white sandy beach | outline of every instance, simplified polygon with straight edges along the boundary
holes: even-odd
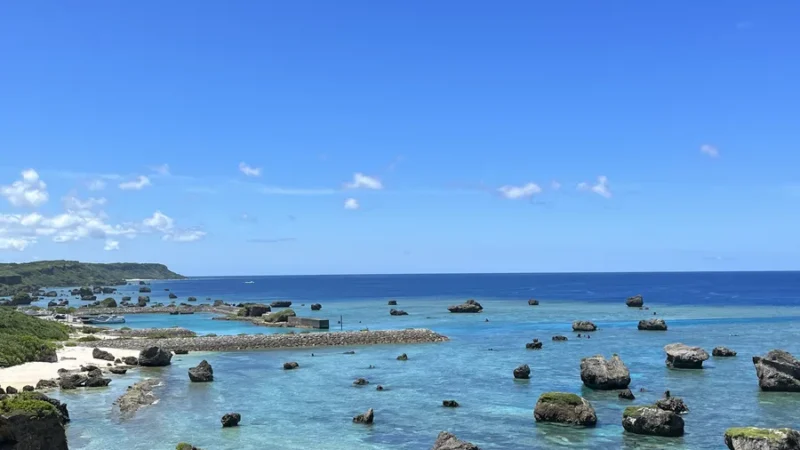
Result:
[[[109,362],[92,358],[92,348],[84,347],[65,347],[57,351],[59,362],[54,363],[36,362],[31,362],[7,368],[0,368],[0,387],[12,386],[21,391],[25,385],[35,386],[40,379],[52,379],[58,377],[57,371],[62,368],[69,370],[79,369],[81,365],[93,364],[103,368]],[[138,356],[139,351],[133,350],[100,348],[110,352],[116,357]]]

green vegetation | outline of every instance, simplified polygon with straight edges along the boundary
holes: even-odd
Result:
[[[74,307],[57,307],[53,309],[56,314],[73,314],[78,310]]]
[[[737,428],[730,428],[725,432],[725,436],[732,439],[735,438],[763,439],[770,440],[781,440],[786,438],[787,429],[770,429],[751,427],[741,427]]]
[[[132,328],[125,326],[127,327],[122,327],[118,330],[123,331],[130,331],[131,329]]]
[[[87,334],[93,334],[104,331],[104,329],[99,327],[94,327],[85,325],[78,329],[80,331]]]
[[[26,292],[17,292],[11,299],[10,305],[14,306],[23,305],[29,305],[34,299]]]
[[[101,339],[95,336],[91,335],[89,336],[84,336],[77,339],[78,342],[91,342],[100,341]]]
[[[210,334],[206,334],[205,337],[217,337],[217,334],[213,333],[208,333]]]
[[[58,413],[55,406],[45,401],[37,399],[34,393],[24,392],[6,398],[0,402],[0,413],[7,414],[15,412],[20,412],[28,414],[32,417],[46,417]]]
[[[185,277],[169,270],[164,264],[115,263],[109,264],[83,263],[74,261],[57,260],[59,261],[39,261],[27,263],[8,263],[0,264],[0,295],[9,295],[20,290],[27,292],[32,291],[31,286],[64,287],[68,286],[107,285],[115,285],[124,284],[126,279],[136,278],[153,279],[180,279]]]
[[[69,341],[64,344],[67,347],[76,347],[77,345],[78,344],[74,341]]]
[[[538,401],[546,403],[552,403],[565,404],[573,406],[581,405],[583,401],[581,397],[575,394],[570,393],[552,392],[542,394],[539,398]]]
[[[11,308],[0,307],[0,367],[8,367],[53,356],[55,352],[55,346],[53,341],[68,339],[69,327],[52,321],[48,321],[26,315]]]
[[[653,406],[632,406],[630,407],[626,407],[623,413],[623,417],[632,417],[634,418],[639,417],[643,410],[654,408]]]
[[[115,308],[117,307],[117,303],[115,299],[110,297],[101,301],[99,304],[100,307]]]
[[[293,317],[297,314],[291,309],[285,309],[285,310],[273,312],[262,316],[265,322],[271,323],[280,322],[287,322],[289,317]]]

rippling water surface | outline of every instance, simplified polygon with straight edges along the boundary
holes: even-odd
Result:
[[[800,273],[686,273],[682,274],[586,274],[372,276],[214,278],[153,282],[153,301],[169,302],[165,286],[180,297],[221,298],[231,302],[292,300],[299,315],[328,318],[344,330],[426,327],[451,337],[450,343],[436,344],[192,354],[174,357],[172,367],[136,370],[116,377],[108,388],[57,394],[68,403],[73,420],[67,428],[71,449],[170,449],[183,440],[205,449],[428,449],[440,430],[448,430],[487,449],[721,449],[724,429],[746,425],[800,428],[800,394],[759,392],[751,357],[777,347],[800,355]],[[630,405],[652,403],[667,389],[687,402],[686,435],[680,439],[650,438],[625,434],[620,423],[623,408]],[[590,400],[598,413],[598,426],[590,430],[534,423],[532,411],[539,394],[549,391],[575,392]],[[635,402],[619,401],[616,391],[592,391],[581,386],[579,364],[582,356],[619,354],[631,371]],[[129,327],[183,326],[204,334],[274,333],[288,330],[257,327],[246,323],[215,321],[208,315],[127,315]],[[708,349],[722,344],[740,352],[736,358],[711,358],[703,371],[676,371],[665,368],[663,346],[676,341]],[[159,404],[140,410],[133,419],[121,420],[112,412],[112,402],[142,376],[163,379]],[[204,358],[214,366],[215,383],[190,384],[186,371]],[[483,314],[450,315],[445,306],[473,297],[485,306]],[[668,332],[638,332],[636,323],[655,314],[668,322]],[[601,328],[588,339],[578,339],[569,324],[577,319],[594,321]],[[241,412],[243,419],[239,428],[221,430],[218,418],[228,411]],[[641,292],[650,311],[625,307],[624,297]],[[352,425],[351,417],[374,407],[375,425]],[[529,381],[514,381],[511,370],[525,362],[533,368]],[[388,299],[396,299],[409,316],[389,317]],[[534,338],[545,341],[542,351],[526,350],[524,344]],[[440,407],[443,399],[456,399],[462,406],[455,410]],[[350,385],[356,377],[366,377],[372,384],[359,388]],[[299,370],[282,371],[284,361],[299,361]],[[570,337],[568,342],[551,342],[556,333]],[[311,302],[323,303],[322,311],[310,312]],[[534,308],[525,303],[532,296],[542,301]],[[136,295],[134,285],[118,295]],[[402,363],[394,358],[406,352],[410,359]],[[387,389],[381,392],[374,390],[379,383]]]

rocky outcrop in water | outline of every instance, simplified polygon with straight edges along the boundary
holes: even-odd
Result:
[[[622,424],[625,431],[636,434],[669,437],[676,437],[683,436],[684,432],[684,421],[678,414],[658,408],[654,406],[642,406],[638,407],[629,407],[624,410]]]
[[[393,316],[405,316],[409,314],[405,311],[392,308],[391,310],[390,308],[390,315]]]
[[[625,400],[635,400],[635,396],[634,395],[630,389],[626,389],[624,390],[619,392],[618,397],[619,398]]]
[[[408,361],[409,358],[408,357],[406,353],[403,353],[396,358],[399,361]]]
[[[151,346],[141,350],[138,360],[140,366],[155,367],[159,367],[166,366],[171,364],[172,353],[157,346]]]
[[[627,388],[631,381],[629,369],[625,365],[618,355],[613,355],[611,359],[607,360],[601,355],[597,355],[592,357],[583,358],[580,365],[581,371],[581,379],[586,386],[593,389],[602,390],[615,390]]]
[[[667,397],[657,401],[654,406],[660,409],[673,412],[679,414],[684,414],[689,412],[689,410],[682,399],[678,397]]]
[[[151,293],[151,288],[147,286],[140,286],[138,292],[141,293]]]
[[[737,355],[737,352],[726,347],[720,346],[716,347],[712,350],[712,356],[717,357],[733,357]]]
[[[566,341],[569,339],[565,336],[561,335],[555,335],[557,336],[553,336],[552,339],[554,341]]]
[[[372,424],[374,420],[374,412],[371,407],[367,412],[358,415],[353,418],[353,423],[368,424]]]
[[[131,366],[135,366],[138,365],[138,358],[130,356],[126,357],[121,358],[122,362],[127,365]]]
[[[315,304],[311,304],[310,309],[313,311],[318,311],[322,309],[322,305],[318,303],[313,303]]]
[[[552,422],[572,425],[589,426],[596,426],[597,418],[595,411],[590,403],[585,399],[577,395],[569,393],[553,392],[549,392],[541,395],[536,404],[534,412],[534,417],[537,422]]]
[[[482,311],[483,307],[476,301],[471,299],[460,305],[453,305],[448,307],[448,310],[452,313],[478,313]]]
[[[442,403],[443,407],[454,408],[458,407],[460,406],[458,402],[455,400],[444,400]]]
[[[238,413],[232,412],[234,413],[228,413],[222,416],[221,420],[221,424],[223,428],[234,427],[238,426],[241,420],[241,415]]]
[[[530,349],[537,350],[542,348],[543,347],[543,343],[538,339],[534,339],[531,343],[526,343],[526,349]]]
[[[64,390],[69,390],[76,389],[80,387],[85,387],[89,388],[96,387],[103,387],[108,385],[111,381],[111,379],[103,377],[101,370],[93,366],[90,370],[82,372],[59,371],[60,376],[58,380],[59,387]]]
[[[724,435],[724,441],[729,450],[796,450],[800,449],[800,432],[788,428],[776,429],[749,427],[741,428],[729,428]]]
[[[397,305],[397,301],[395,300],[389,300],[388,303],[389,306],[395,306]]]
[[[42,379],[37,382],[36,387],[35,385],[36,390],[44,390],[48,389],[57,388],[58,386],[58,381],[55,379]]]
[[[188,369],[188,375],[191,382],[210,382],[214,380],[213,373],[213,368],[206,360],[202,360],[197,366],[192,368]]]
[[[264,321],[264,322],[271,323],[287,322],[290,317],[296,317],[296,313],[291,309],[284,309],[286,310],[276,311],[266,315],[262,316]]]
[[[111,367],[107,369],[110,373],[118,375],[122,375],[126,374],[128,369],[123,367]]]
[[[108,361],[113,361],[116,359],[115,358],[112,354],[108,352],[95,347],[92,352],[92,356],[94,359],[98,359]]]
[[[539,305],[539,301],[535,299],[529,299],[528,301],[528,305],[533,306],[537,306]]]
[[[287,362],[283,364],[283,369],[286,370],[293,370],[299,368],[299,364],[296,362]]]
[[[67,440],[62,416],[56,407],[47,401],[37,399],[34,393],[26,393],[22,395],[7,398],[0,403],[0,447],[4,450],[68,450]]]
[[[513,370],[513,375],[515,379],[529,379],[531,371],[529,365],[525,364],[519,366]]]
[[[242,310],[240,310],[240,315],[247,317],[259,317],[271,311],[271,307],[267,305],[250,303],[252,304],[245,304]]]
[[[691,347],[681,343],[665,345],[664,349],[667,355],[666,364],[668,368],[683,369],[702,369],[702,365],[705,360],[709,359],[708,353],[700,347]]]
[[[270,304],[271,307],[276,308],[287,308],[291,306],[292,305],[292,301],[275,301]]]
[[[667,325],[663,319],[649,319],[645,320],[640,320],[638,323],[638,330],[651,331],[667,331]]]
[[[454,435],[448,432],[442,431],[438,436],[431,450],[481,450],[478,446],[469,442],[463,441],[459,439]]]
[[[123,416],[131,416],[142,407],[154,404],[158,399],[152,390],[159,385],[159,381],[155,379],[147,379],[128,387],[126,392],[114,402]]]
[[[369,381],[364,378],[357,378],[353,383],[354,386],[361,386],[368,385],[369,383]]]
[[[592,322],[588,321],[574,321],[572,325],[573,332],[574,331],[589,332],[597,330],[597,326]]]
[[[197,300],[197,298],[193,296],[189,296],[187,299],[188,302],[196,302]]]
[[[642,307],[644,303],[644,301],[642,295],[636,295],[626,299],[626,305],[629,307]]]
[[[781,350],[772,350],[762,357],[754,356],[753,361],[761,390],[766,391],[800,392],[800,362],[789,353]]]
[[[178,297],[177,295],[171,292],[170,293],[168,297],[171,299],[177,299]]]

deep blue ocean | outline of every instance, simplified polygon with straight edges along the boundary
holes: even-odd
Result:
[[[166,288],[179,296],[178,303],[193,295],[203,303],[219,299],[234,303],[291,300],[298,315],[331,319],[332,326],[346,330],[427,327],[452,338],[448,343],[354,348],[356,355],[343,355],[344,348],[280,351],[250,351],[219,353],[194,353],[173,359],[173,366],[161,369],[140,369],[115,378],[110,386],[90,393],[68,392],[57,394],[68,401],[73,420],[68,429],[71,449],[170,449],[183,440],[205,449],[429,449],[439,431],[448,430],[487,449],[657,449],[722,449],[725,428],[745,425],[800,428],[800,394],[760,392],[751,357],[779,347],[800,356],[800,272],[719,273],[511,274],[228,277],[152,282],[152,301],[168,303]],[[621,412],[626,406],[653,403],[666,389],[685,400],[690,409],[683,438],[651,438],[626,434],[621,427]],[[575,392],[591,401],[598,414],[598,426],[591,430],[535,423],[532,412],[539,394],[550,391]],[[619,401],[616,392],[593,391],[582,386],[579,365],[583,356],[619,354],[631,371],[635,402]],[[178,315],[127,315],[128,327],[183,326],[203,334],[275,333],[288,331],[237,322],[213,321],[208,314]],[[740,352],[734,359],[710,358],[702,371],[667,370],[663,346],[675,341],[710,349],[722,344]],[[122,420],[112,412],[112,401],[144,375],[164,380],[160,403],[140,411],[133,419]],[[214,367],[216,381],[209,384],[190,384],[185,370],[206,358]],[[480,315],[449,314],[446,306],[473,298],[486,308]],[[637,321],[655,314],[670,325],[667,332],[638,332]],[[601,328],[588,340],[571,331],[572,320],[592,320]],[[218,418],[228,410],[243,413],[241,427],[221,430]],[[371,407],[377,412],[374,426],[352,425],[351,417]],[[524,362],[533,369],[531,381],[514,381],[511,371]],[[642,293],[648,310],[625,307],[625,297]],[[388,299],[395,299],[408,316],[388,316]],[[525,343],[535,338],[545,341],[542,351],[525,350]],[[350,385],[356,377],[367,377],[372,383],[361,390]],[[441,400],[453,398],[463,406],[454,410],[441,408]],[[301,369],[289,372],[281,370],[283,361],[298,361]],[[138,295],[133,285],[121,289],[117,296]],[[551,342],[556,333],[570,337],[568,342]],[[322,311],[309,311],[314,301],[323,304]],[[527,306],[528,298],[540,299],[540,306]],[[408,353],[409,362],[396,361],[399,353]],[[379,383],[388,389],[379,393],[373,387]]]

